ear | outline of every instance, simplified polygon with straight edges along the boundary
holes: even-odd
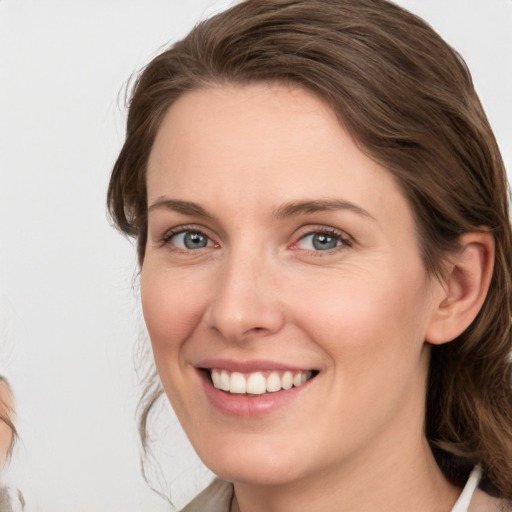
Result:
[[[460,248],[449,260],[447,279],[440,286],[440,291],[433,315],[426,334],[426,341],[432,344],[441,344],[451,341],[456,338],[466,330],[476,317],[482,306],[487,295],[493,271],[495,248],[494,239],[491,232],[468,233],[460,237]]]

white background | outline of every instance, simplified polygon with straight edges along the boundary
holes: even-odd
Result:
[[[124,126],[123,84],[166,43],[184,35],[194,22],[229,3],[211,0],[0,0],[0,372],[8,376],[15,390],[18,404],[18,425],[22,439],[6,478],[25,493],[29,512],[93,511],[98,512],[165,511],[170,507],[146,486],[140,473],[134,412],[139,390],[133,364],[133,353],[141,323],[136,293],[134,248],[108,225],[105,213],[105,193],[111,167],[122,142]],[[512,0],[404,0],[399,3],[424,17],[466,58],[510,171],[512,162]],[[190,493],[203,482],[185,461],[182,434],[173,426],[166,465],[173,466],[170,479],[182,474],[176,488],[188,487]],[[178,505],[188,498],[175,494]]]

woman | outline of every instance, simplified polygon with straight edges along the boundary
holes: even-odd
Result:
[[[499,151],[462,59],[422,20],[384,0],[248,0],[198,25],[187,37],[154,59],[139,76],[131,98],[126,140],[114,168],[108,194],[110,212],[119,229],[137,240],[144,314],[162,387],[197,453],[219,479],[186,509],[218,511],[303,510],[351,511],[382,510],[448,511],[505,509],[512,496],[511,376],[509,363],[511,306],[509,261],[512,254],[505,171]],[[148,392],[141,420],[143,441],[148,413],[162,389]]]

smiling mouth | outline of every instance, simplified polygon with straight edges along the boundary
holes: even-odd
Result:
[[[259,371],[250,373],[232,372],[222,369],[217,369],[205,369],[210,378],[211,382],[215,388],[233,394],[262,395],[268,393],[273,393],[284,390],[288,390],[294,387],[299,387],[306,383],[317,375],[319,371],[288,371],[280,372],[276,371],[266,372]]]

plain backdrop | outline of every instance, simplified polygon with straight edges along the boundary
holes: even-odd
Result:
[[[110,227],[105,214],[105,195],[110,169],[123,140],[125,114],[123,84],[167,43],[184,35],[196,22],[230,3],[211,0],[0,0],[0,371],[11,380],[18,402],[18,424],[21,440],[5,480],[25,492],[28,512],[132,512],[169,510],[169,505],[145,485],[139,466],[139,448],[134,413],[140,388],[133,363],[134,347],[142,329],[137,296],[136,264],[133,246]],[[398,2],[428,20],[467,60],[510,172],[512,161],[512,0],[403,0]],[[163,474],[181,507],[210,477],[192,459],[184,437],[170,414],[161,422],[170,424],[169,434],[161,449],[169,474]]]

